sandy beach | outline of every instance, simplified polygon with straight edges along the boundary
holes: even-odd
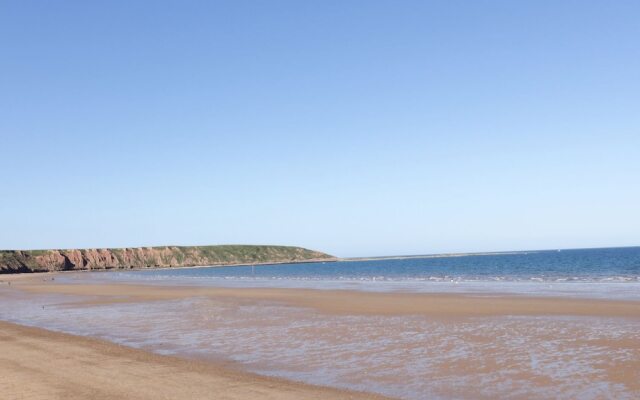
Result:
[[[488,399],[503,396],[516,399],[545,398],[555,394],[557,398],[633,398],[640,393],[640,303],[633,301],[493,295],[483,296],[456,294],[380,293],[336,290],[194,287],[97,282],[67,283],[56,274],[6,276],[0,284],[0,299],[6,304],[35,304],[14,315],[13,321],[25,318],[39,326],[83,333],[81,337],[3,322],[1,326],[2,370],[10,372],[0,377],[1,386],[9,388],[10,398],[44,399],[49,398],[213,398],[243,399],[256,398],[366,398],[374,395],[327,388],[338,387],[375,392],[396,398],[441,398]],[[255,371],[321,385],[315,386],[279,378],[256,375]],[[137,349],[85,336],[106,337]]]
[[[383,397],[308,385],[236,371],[231,368],[199,361],[159,355],[103,341],[8,323],[0,321],[0,384],[3,399],[141,399],[226,399],[233,400],[256,399],[374,399]]]

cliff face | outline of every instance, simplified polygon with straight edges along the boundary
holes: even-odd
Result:
[[[70,270],[116,269],[131,268],[177,267],[211,265],[222,265],[245,264],[279,262],[300,262],[318,260],[331,260],[335,258],[324,253],[297,247],[279,246],[223,245],[219,246],[198,246],[186,247],[178,246],[108,249],[37,250],[23,251],[18,250],[0,251],[0,273],[39,272]]]

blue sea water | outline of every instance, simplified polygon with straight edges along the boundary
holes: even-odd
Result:
[[[536,251],[460,256],[429,256],[414,258],[271,265],[252,266],[188,268],[152,270],[122,271],[99,274],[102,279],[117,280],[202,285],[241,287],[285,287],[327,289],[342,289],[386,291],[512,293],[551,295],[573,295],[587,297],[640,298],[640,247]]]

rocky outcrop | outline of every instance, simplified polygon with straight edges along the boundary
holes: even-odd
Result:
[[[119,269],[198,266],[295,262],[305,262],[336,259],[327,254],[298,247],[282,246],[222,245],[218,246],[179,246],[101,249],[41,250],[16,250],[0,251],[0,273],[41,272],[71,270]]]

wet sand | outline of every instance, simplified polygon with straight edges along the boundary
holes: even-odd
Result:
[[[63,284],[49,280],[56,275],[50,274],[49,279],[38,276],[12,276],[4,279],[11,280],[14,288],[19,288],[30,293],[44,293],[92,296],[91,304],[179,299],[194,297],[206,297],[228,299],[235,299],[239,301],[271,301],[301,307],[309,307],[324,313],[350,315],[421,315],[433,317],[448,317],[501,316],[515,315],[522,316],[580,316],[640,318],[640,302],[630,301],[574,298],[534,297],[495,294],[490,296],[465,294],[385,293],[338,290],[288,289],[270,288],[233,288],[164,286],[156,285],[116,284]]]
[[[199,398],[199,380],[208,381],[208,392],[222,393],[218,398],[340,398],[356,394],[242,373],[211,361],[209,355],[218,350],[224,356],[243,355],[254,371],[275,371],[277,366],[295,380],[297,370],[301,380],[317,384],[370,390],[402,398],[483,399],[606,398],[633,399],[640,395],[640,302],[630,301],[491,295],[380,293],[333,290],[191,287],[86,282],[70,284],[52,280],[56,274],[0,277],[28,299],[40,296],[63,295],[64,303],[51,303],[52,310],[40,313],[48,321],[56,321],[50,314],[75,309],[74,318],[83,317],[80,327],[95,324],[94,331],[106,336],[117,330],[120,338],[136,334],[140,344],[155,336],[164,342],[192,334],[196,341],[174,345],[175,354],[205,361],[193,361],[157,355],[97,341],[4,324],[0,326],[2,348],[12,345],[9,355],[0,357],[2,370],[18,371],[3,377],[20,396],[37,385],[43,394],[74,367],[81,377],[85,364],[92,366],[90,376],[98,376],[99,390],[115,390],[105,383],[131,363],[130,374],[141,376],[129,397],[169,393],[168,398],[180,398],[178,392],[155,391],[155,385],[181,383],[168,378],[153,380],[151,376],[187,376],[185,398]],[[45,343],[59,341],[80,347],[50,357]],[[84,355],[95,351],[94,347],[113,346],[115,360],[100,364],[104,354],[98,352],[85,362]],[[77,397],[85,397],[88,390],[80,379]],[[120,398],[128,389],[121,392],[105,392],[104,398]],[[156,344],[146,344],[150,350],[168,350]],[[40,346],[9,338],[40,341]],[[28,378],[32,370],[41,375],[33,380]],[[333,371],[320,380],[320,371]],[[0,287],[0,296],[12,297]],[[230,389],[230,381],[242,382]],[[190,349],[188,353],[181,353],[180,346]],[[15,330],[26,329],[27,335]],[[40,339],[30,338],[36,332]],[[131,315],[138,319],[132,324]]]
[[[308,385],[236,371],[211,363],[159,355],[99,340],[17,325],[0,321],[0,385],[3,399],[141,399],[225,399],[234,400],[257,399],[370,399],[383,397]]]

